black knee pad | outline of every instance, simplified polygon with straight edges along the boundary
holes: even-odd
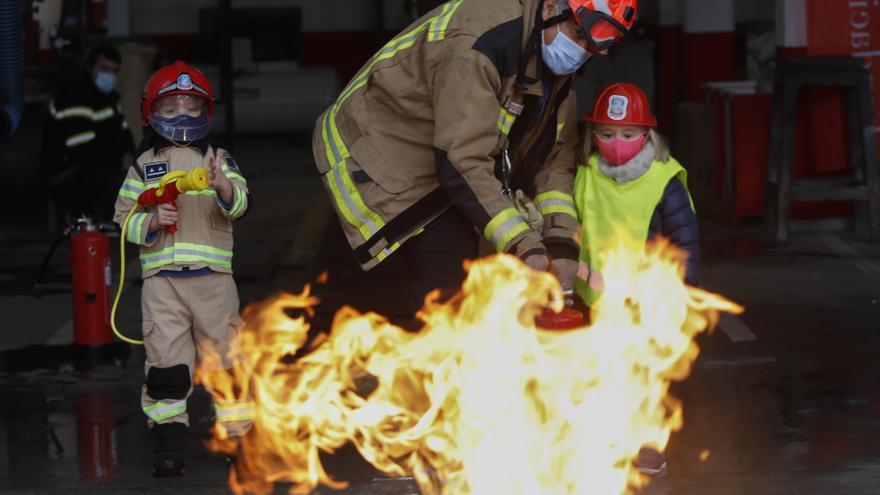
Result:
[[[166,368],[151,367],[148,371],[146,381],[147,393],[153,400],[165,400],[170,399],[177,400],[181,400],[185,398],[191,386],[190,372],[187,365],[182,364]]]

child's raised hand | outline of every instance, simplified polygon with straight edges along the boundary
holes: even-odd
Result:
[[[217,160],[222,157],[222,154],[216,157],[210,157],[207,165],[208,179],[209,187],[216,191],[224,203],[230,203],[233,196],[233,187],[232,183],[221,170]]]

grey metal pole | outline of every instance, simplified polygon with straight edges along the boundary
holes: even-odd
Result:
[[[225,106],[226,128],[226,145],[230,151],[234,151],[235,121],[234,94],[232,48],[231,0],[218,0],[218,27],[220,39],[220,80],[221,92]]]

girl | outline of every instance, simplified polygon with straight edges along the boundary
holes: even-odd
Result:
[[[685,281],[693,286],[697,284],[699,251],[697,222],[691,198],[687,188],[687,171],[669,154],[669,148],[656,131],[656,117],[650,113],[647,96],[639,87],[626,83],[615,83],[604,90],[598,98],[592,115],[585,117],[588,122],[584,142],[584,161],[578,168],[574,189],[575,202],[582,230],[579,271],[575,286],[577,293],[589,307],[597,300],[604,287],[602,276],[603,252],[618,242],[620,232],[641,244],[657,235],[665,237],[687,254]],[[666,456],[652,447],[642,447],[634,464],[642,473],[660,476],[666,472]]]
[[[621,229],[636,241],[642,243],[656,236],[666,237],[687,254],[685,281],[691,285],[697,285],[699,251],[697,222],[693,205],[687,186],[685,169],[670,155],[669,148],[656,131],[656,117],[651,114],[647,97],[641,89],[630,83],[615,83],[605,89],[598,98],[592,115],[586,116],[588,122],[584,142],[584,159],[577,172],[574,189],[575,202],[582,228],[579,275],[576,284],[576,292],[588,306],[595,302],[604,287],[602,276],[602,252],[616,241],[616,235]]]

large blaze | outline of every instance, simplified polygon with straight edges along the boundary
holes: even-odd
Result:
[[[330,479],[323,469],[318,453],[332,452],[350,441],[367,461],[391,476],[413,475],[423,494],[622,494],[646,482],[631,465],[642,445],[665,449],[671,433],[683,427],[681,404],[667,394],[671,382],[686,378],[699,352],[693,337],[715,324],[719,311],[740,312],[741,308],[721,297],[683,285],[679,253],[662,242],[645,251],[620,248],[610,252],[604,270],[605,289],[589,327],[567,332],[542,331],[534,327],[534,318],[545,307],[562,308],[563,300],[559,285],[550,274],[533,272],[513,257],[499,256],[474,262],[459,295],[444,304],[429,300],[420,315],[426,326],[419,334],[407,333],[380,316],[341,310],[328,337],[303,349],[307,339],[309,309],[318,302],[310,294],[284,295],[248,308],[239,344],[240,362],[230,373],[200,373],[200,379],[218,400],[254,399],[256,406],[255,428],[244,438],[230,438],[220,425],[216,426],[210,448],[235,455],[237,462],[229,477],[235,493],[270,493],[275,482],[293,483],[292,493],[307,494],[320,484],[341,488],[345,482]],[[290,310],[302,310],[303,316],[289,317]]]

